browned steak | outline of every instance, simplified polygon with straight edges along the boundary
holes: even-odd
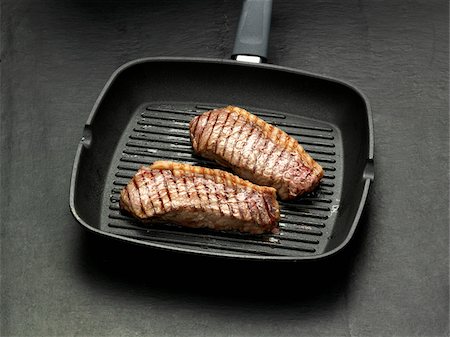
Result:
[[[205,227],[218,230],[234,230],[256,234],[267,232],[276,232],[280,215],[275,188],[258,186],[225,171],[165,161],[157,161],[149,167],[142,167],[121,192],[120,201],[120,207],[141,221],[148,222],[154,221],[175,223],[184,226],[196,228]]]
[[[323,175],[323,169],[303,148],[296,140],[278,128],[271,125],[245,110],[237,107],[229,106],[225,108],[211,110],[194,118],[190,123],[190,134],[193,147],[196,153],[231,168],[238,175],[260,185],[275,187],[281,199],[291,199],[304,193],[312,191],[319,183]]]

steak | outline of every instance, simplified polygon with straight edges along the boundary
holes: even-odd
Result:
[[[143,222],[167,222],[194,228],[204,227],[219,230],[235,230],[255,234],[267,232],[277,233],[280,215],[275,189],[269,187],[257,186],[230,173],[221,170],[165,161],[156,161],[149,167],[141,167],[128,184],[121,192],[119,205],[122,210],[127,212]]]
[[[256,184],[274,187],[281,199],[287,200],[311,191],[316,188],[324,174],[322,167],[311,157],[295,139],[280,129],[269,124],[244,109],[232,106],[211,110],[194,118],[189,124],[191,141],[195,152],[199,155],[217,162],[230,168],[241,177],[249,180]]]

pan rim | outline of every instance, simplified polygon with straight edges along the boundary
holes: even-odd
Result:
[[[345,239],[337,246],[329,251],[316,255],[294,256],[280,256],[248,255],[228,253],[220,253],[203,250],[199,250],[187,248],[172,247],[162,244],[140,240],[103,231],[96,228],[84,221],[78,213],[75,204],[75,194],[79,163],[84,146],[83,140],[80,140],[76,152],[72,169],[69,198],[69,202],[71,213],[82,226],[90,231],[103,236],[144,246],[175,252],[214,257],[229,258],[243,260],[295,261],[320,260],[335,255],[342,250],[350,242],[353,237],[365,206],[370,188],[374,178],[373,172],[363,176],[364,186],[360,201],[348,233]],[[373,118],[370,104],[366,95],[353,85],[351,83],[329,76],[282,66],[264,63],[260,64],[241,62],[232,60],[194,57],[148,57],[137,59],[127,62],[115,70],[104,86],[94,104],[85,124],[85,128],[90,126],[100,105],[113,82],[117,79],[118,75],[132,66],[144,63],[161,62],[208,63],[211,64],[227,64],[235,66],[251,67],[258,68],[275,70],[329,81],[344,85],[359,95],[365,104],[368,123],[369,135],[369,141],[367,163],[373,166],[374,152]]]

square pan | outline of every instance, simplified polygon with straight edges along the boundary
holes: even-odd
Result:
[[[76,154],[71,182],[70,205],[75,218],[87,229],[103,235],[152,247],[191,253],[246,259],[295,260],[316,259],[328,256],[338,251],[350,240],[360,217],[373,176],[373,140],[370,108],[364,96],[348,84],[336,80],[273,65],[246,65],[233,61],[202,59],[153,58],[133,61],[119,68],[107,83],[95,105],[87,122]],[[245,108],[272,124],[276,125],[298,140],[313,157],[324,167],[325,177],[316,191],[289,202],[281,202],[280,234],[249,235],[163,225],[145,226],[120,213],[117,202],[120,191],[141,165],[151,164],[154,160],[170,160],[218,168],[216,164],[194,155],[189,141],[188,122],[195,116],[212,108],[231,104]]]

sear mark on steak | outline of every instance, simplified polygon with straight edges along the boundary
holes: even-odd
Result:
[[[218,230],[233,230],[247,233],[258,234],[269,232],[278,233],[278,223],[280,216],[279,207],[276,197],[276,192],[274,188],[255,185],[232,174],[221,170],[165,161],[158,161],[147,167],[141,167],[128,184],[121,192],[119,204],[121,209],[129,213],[143,222],[167,222],[194,228],[208,228]]]
[[[237,174],[243,178],[251,181],[256,184],[274,187],[282,200],[292,199],[315,189],[319,183],[324,173],[322,168],[303,148],[295,139],[278,128],[271,125],[245,110],[234,106],[229,106],[224,108],[216,109],[204,113],[194,118],[189,124],[191,141],[195,152],[199,155],[217,162],[232,169]]]

